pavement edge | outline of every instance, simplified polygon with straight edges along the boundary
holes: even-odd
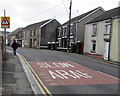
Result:
[[[18,53],[15,55],[17,55],[19,60],[24,72],[31,87],[34,93],[34,95],[38,94],[42,94],[40,90],[37,89],[39,89],[38,85],[33,77],[34,76],[30,73],[32,73],[25,61],[24,61],[22,56]],[[12,51],[8,50],[7,51],[7,52],[12,53]]]

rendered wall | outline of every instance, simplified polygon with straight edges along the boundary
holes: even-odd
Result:
[[[113,19],[113,21],[112,26],[113,24],[112,31],[112,35],[110,49],[110,60],[118,62],[120,62],[120,61],[119,57],[120,59],[119,55],[120,57],[119,53],[120,54],[119,50],[120,46],[120,38],[118,41],[118,37],[120,34],[118,34],[119,31],[118,26],[120,26],[120,17],[119,19],[117,18],[118,19]]]

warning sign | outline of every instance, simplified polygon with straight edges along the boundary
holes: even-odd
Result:
[[[10,28],[10,17],[1,17],[1,28]]]

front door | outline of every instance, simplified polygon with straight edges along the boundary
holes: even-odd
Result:
[[[67,46],[67,39],[65,38],[62,40],[63,48],[66,48]]]
[[[32,39],[30,39],[30,48],[32,48]]]
[[[108,60],[109,56],[109,42],[105,42],[105,46],[104,53],[104,60]]]

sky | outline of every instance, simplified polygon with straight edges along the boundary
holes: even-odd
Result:
[[[62,24],[69,20],[69,12],[70,0],[0,0],[0,15],[1,17],[4,16],[4,10],[6,10],[6,16],[9,16],[10,18],[10,28],[6,30],[11,32],[20,27],[26,27],[28,25],[39,22],[44,20],[51,19],[55,19]],[[96,8],[100,6],[106,11],[112,9],[116,7],[118,7],[118,3],[120,0],[72,0],[72,18],[87,12]],[[0,31],[2,31],[5,29],[1,29],[0,27]]]

